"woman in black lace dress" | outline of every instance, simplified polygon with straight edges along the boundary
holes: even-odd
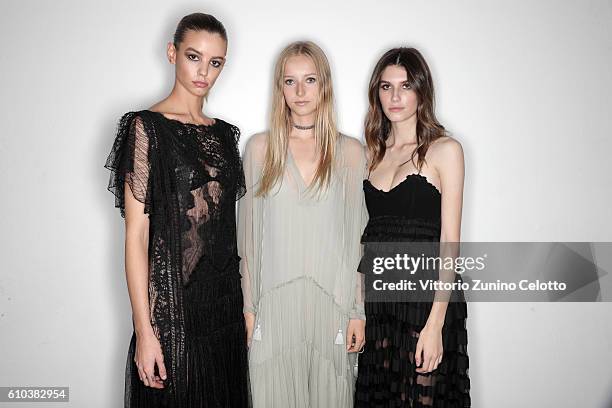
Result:
[[[366,120],[366,140],[368,148],[369,176],[363,183],[369,220],[362,238],[364,244],[380,242],[445,243],[443,247],[455,249],[460,237],[464,168],[462,146],[447,134],[435,117],[433,84],[428,66],[420,53],[412,48],[396,48],[385,53],[375,67],[369,86],[369,110]],[[429,301],[418,299],[404,302],[372,301],[366,288],[366,345],[360,357],[356,393],[356,407],[383,407],[470,407],[466,324],[467,309],[463,293],[454,293],[453,301]]]
[[[117,136],[106,164],[111,173],[109,188],[116,196],[116,204],[126,221],[126,274],[133,315],[134,332],[129,346],[125,387],[125,407],[224,407],[248,407],[247,350],[235,226],[235,201],[245,193],[244,176],[237,145],[240,130],[221,119],[211,119],[202,114],[203,103],[224,65],[227,46],[226,32],[222,24],[210,15],[196,13],[183,18],[177,28],[173,43],[168,44],[168,60],[177,67],[175,85],[168,97],[147,110],[126,113],[120,120]]]

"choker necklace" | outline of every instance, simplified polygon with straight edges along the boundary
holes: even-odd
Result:
[[[315,127],[314,123],[313,125],[306,126],[303,126],[295,124],[293,124],[294,127],[301,130],[309,130],[314,128]]]

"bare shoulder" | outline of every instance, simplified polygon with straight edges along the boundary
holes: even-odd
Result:
[[[443,163],[450,161],[463,161],[463,149],[461,143],[451,136],[444,136],[437,139],[430,145],[428,154],[434,162]]]
[[[163,100],[156,103],[147,109],[148,110],[153,112],[157,112],[165,115],[172,116],[172,114],[168,108],[169,108],[166,104],[164,100]]]

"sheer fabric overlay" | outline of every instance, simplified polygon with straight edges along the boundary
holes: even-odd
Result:
[[[133,333],[127,360],[125,407],[164,406],[172,407],[211,406],[246,406],[247,399],[246,366],[246,350],[236,235],[235,201],[246,193],[243,169],[237,145],[239,136],[238,128],[219,119],[211,126],[183,123],[166,117],[157,111],[127,112],[120,120],[115,140],[105,165],[111,172],[108,188],[115,196],[115,205],[125,218],[125,188],[130,188],[135,198],[144,204],[144,211],[149,217],[149,296],[150,322],[161,345],[168,377],[163,390],[154,390],[141,384],[133,360],[135,337]]]
[[[431,311],[432,302],[390,302],[370,301],[366,295],[365,309],[368,322],[366,326],[366,343],[364,351],[359,358],[359,370],[356,389],[356,407],[371,408],[411,407],[416,408],[467,408],[471,406],[466,322],[467,316],[467,305],[462,291],[458,291],[458,302],[449,302],[442,331],[443,359],[437,369],[429,373],[418,373],[415,357],[417,343]],[[393,242],[439,242],[441,231],[441,193],[421,174],[411,174],[390,191],[378,190],[366,179],[363,184],[369,216],[369,220],[361,240],[366,246],[370,243]],[[363,273],[372,273],[366,269]]]
[[[346,328],[350,319],[365,319],[361,274],[357,270],[361,254],[360,235],[368,219],[361,184],[365,170],[365,156],[363,146],[355,139],[343,135],[339,138],[331,183],[328,189],[318,194],[308,189],[291,154],[287,152],[285,173],[282,178],[266,196],[256,196],[264,163],[267,138],[266,133],[255,135],[248,140],[243,157],[247,192],[239,202],[238,237],[245,311],[256,314],[255,330],[249,353],[250,368],[254,407],[353,407],[355,353],[347,353],[345,343]]]

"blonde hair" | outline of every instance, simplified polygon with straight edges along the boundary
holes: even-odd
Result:
[[[315,65],[319,87],[319,97],[315,119],[314,127],[315,141],[320,157],[319,165],[309,189],[316,185],[319,192],[328,186],[330,182],[338,132],[336,123],[333,96],[331,72],[328,60],[321,48],[311,41],[299,41],[290,44],[284,48],[277,59],[274,72],[272,102],[266,151],[260,186],[257,192],[257,196],[266,195],[283,175],[285,169],[288,145],[288,138],[292,128],[290,110],[285,100],[283,91],[286,61],[291,57],[301,55],[309,57]]]

